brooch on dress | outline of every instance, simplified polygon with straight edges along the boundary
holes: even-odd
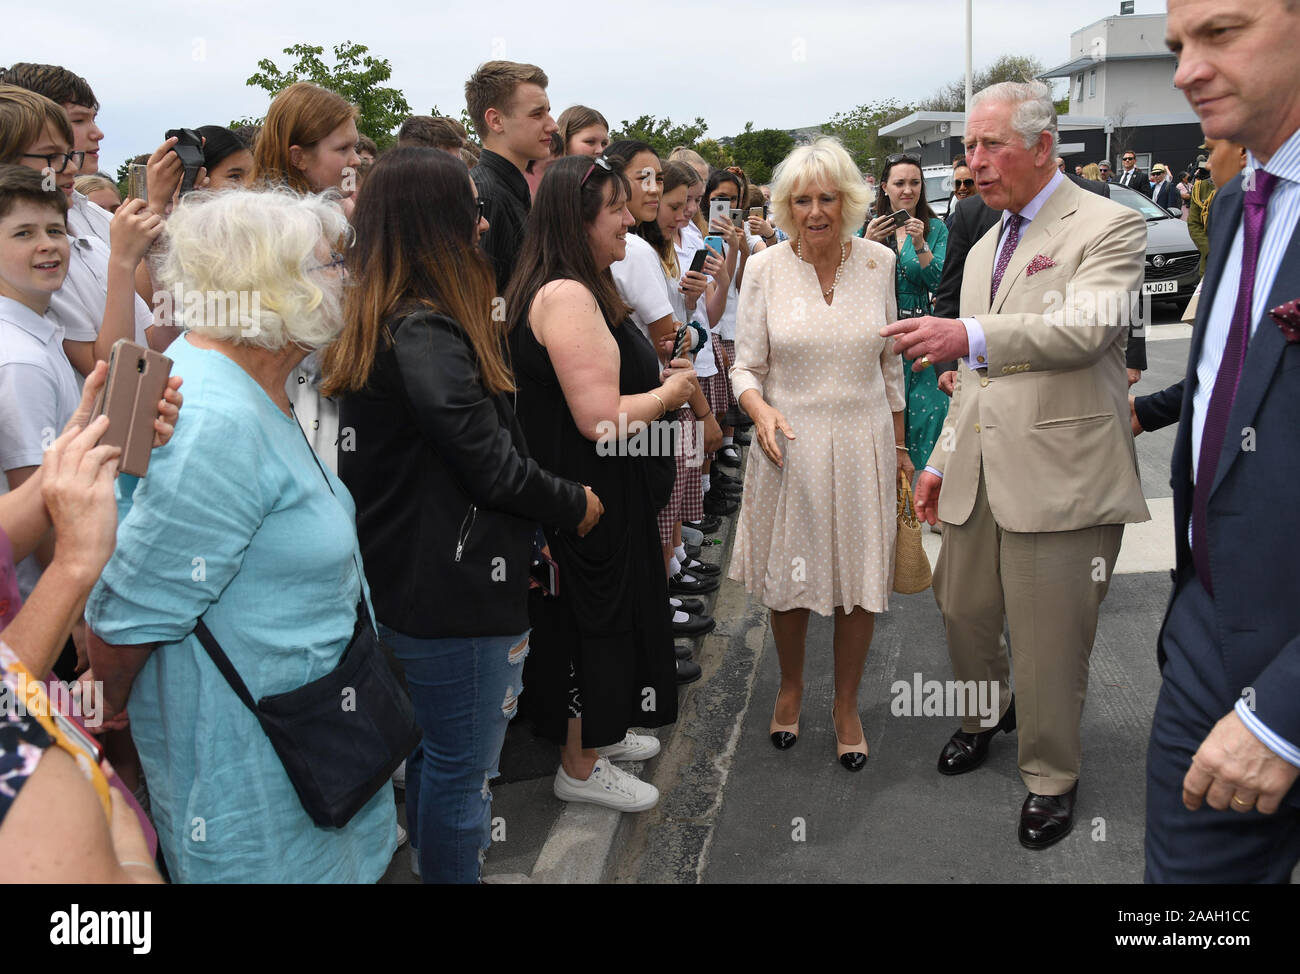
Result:
[[[874,270],[877,265],[874,259],[868,259],[867,264],[868,269]]]

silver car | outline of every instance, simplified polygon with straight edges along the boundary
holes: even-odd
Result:
[[[1142,291],[1154,301],[1171,301],[1177,305],[1180,315],[1190,300],[1200,279],[1200,255],[1188,232],[1186,224],[1179,218],[1136,191],[1111,183],[1109,187],[1110,198],[1139,212],[1147,222],[1148,236]]]

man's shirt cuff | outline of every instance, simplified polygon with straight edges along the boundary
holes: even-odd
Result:
[[[986,338],[983,330],[976,318],[960,318],[967,331],[969,354],[964,358],[969,368],[973,370],[987,368],[987,351]]]
[[[939,477],[941,480],[943,477],[943,473],[935,468],[928,465],[923,469],[927,472]]]
[[[1276,755],[1294,766],[1300,767],[1300,748],[1270,730],[1246,704],[1244,698],[1237,700],[1235,711],[1247,728],[1267,747]]]

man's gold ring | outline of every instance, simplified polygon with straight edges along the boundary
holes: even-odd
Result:
[[[1255,803],[1245,801],[1235,794],[1232,797],[1232,802],[1242,808],[1249,808]]]
[[[923,370],[929,368],[931,365],[931,363],[927,356],[923,356],[918,360]]]

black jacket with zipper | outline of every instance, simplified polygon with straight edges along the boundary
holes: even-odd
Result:
[[[344,396],[340,410],[339,474],[356,501],[358,534],[377,620],[403,634],[423,638],[512,635],[529,629],[527,598],[533,541],[537,524],[573,530],[586,514],[585,492],[580,485],[551,475],[530,458],[508,394],[489,395],[481,383],[476,355],[466,333],[450,317],[423,311],[388,321],[391,343],[381,337],[367,389]]]

